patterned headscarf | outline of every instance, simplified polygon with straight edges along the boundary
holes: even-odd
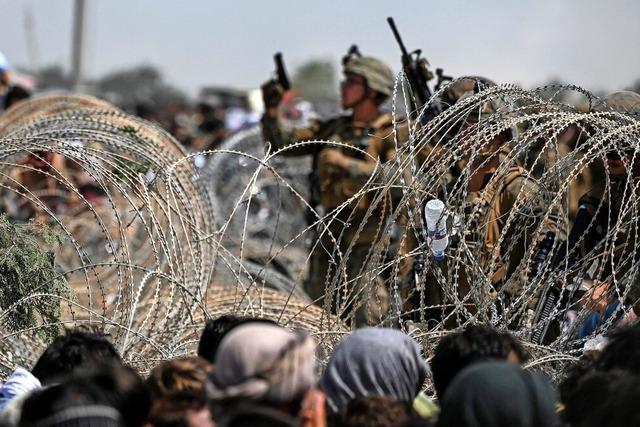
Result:
[[[223,340],[216,356],[209,392],[210,397],[215,400],[222,400],[243,398],[272,403],[287,403],[299,398],[318,382],[315,373],[315,343],[307,334],[295,333],[275,325],[251,323],[233,329]]]

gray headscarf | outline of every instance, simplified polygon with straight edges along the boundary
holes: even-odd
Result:
[[[327,402],[334,413],[340,412],[351,399],[373,395],[393,397],[398,400],[410,403],[414,400],[429,372],[429,368],[421,356],[419,347],[415,340],[398,330],[385,328],[362,328],[354,332],[343,340],[336,348],[321,379],[320,385],[327,397]]]
[[[222,400],[242,398],[273,403],[286,403],[298,398],[317,383],[315,372],[315,343],[307,334],[295,333],[276,325],[251,323],[234,329],[225,336],[216,355],[209,393],[210,397],[215,400]]]

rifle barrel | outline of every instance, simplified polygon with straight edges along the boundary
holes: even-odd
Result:
[[[387,17],[387,21],[401,50],[402,56],[403,54],[403,59],[408,59],[409,55],[404,44],[397,28],[394,19],[391,17]]]

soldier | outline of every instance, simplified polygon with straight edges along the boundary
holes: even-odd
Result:
[[[631,308],[635,316],[640,315],[640,279],[637,275],[638,261],[636,244],[639,228],[638,198],[640,194],[640,162],[637,149],[637,128],[631,136],[622,134],[613,137],[608,135],[611,131],[604,132],[594,128],[591,142],[600,141],[607,147],[605,166],[609,179],[600,180],[594,187],[580,198],[579,207],[574,225],[569,236],[570,265],[582,261],[584,267],[580,272],[578,295],[585,295],[578,303],[593,312],[578,326],[577,337],[582,338],[591,334],[610,317],[615,314],[621,315],[626,308]],[[624,121],[618,121],[621,126],[634,123],[633,118],[640,119],[640,95],[632,92],[622,91],[608,95],[594,108],[594,112],[616,112],[629,115]],[[603,116],[610,124],[615,124],[620,118],[608,114]]]
[[[344,79],[341,84],[341,96],[342,106],[349,114],[323,121],[315,120],[310,127],[286,131],[278,119],[278,108],[283,92],[282,87],[274,81],[267,82],[262,88],[266,111],[261,121],[264,139],[277,150],[301,141],[314,140],[327,140],[339,142],[363,150],[367,155],[350,148],[314,144],[299,146],[284,151],[283,155],[314,155],[313,172],[317,178],[312,181],[312,192],[316,190],[319,203],[326,213],[332,215],[332,211],[351,199],[372,175],[378,161],[387,163],[395,154],[395,148],[392,115],[381,111],[380,106],[393,93],[394,75],[388,66],[375,58],[352,53],[343,59]],[[391,207],[387,202],[376,204],[371,215],[367,217],[367,211],[375,195],[365,194],[338,211],[326,228],[320,230],[321,237],[312,254],[306,287],[306,291],[315,302],[320,301],[325,292],[325,283],[330,284],[336,269],[341,260],[335,253],[336,242],[342,254],[350,248],[346,264],[346,278],[350,281],[355,281],[355,285],[349,285],[349,300],[337,303],[351,311],[364,296],[364,281],[357,278],[362,274],[372,246],[380,240],[383,221],[389,214]],[[367,309],[360,307],[357,312],[355,321],[359,324],[365,323]],[[333,289],[330,296],[345,293]],[[325,299],[325,306],[333,304]]]
[[[450,148],[458,150],[462,157],[458,161],[462,169],[459,176],[448,172],[447,194],[440,194],[452,206],[463,228],[459,243],[448,250],[452,255],[445,263],[441,263],[426,272],[425,301],[427,306],[452,306],[451,298],[459,300],[470,313],[489,316],[489,305],[496,299],[488,297],[499,292],[506,297],[499,300],[507,303],[502,309],[522,295],[524,283],[538,272],[525,269],[519,265],[532,244],[536,245],[534,262],[544,263],[549,247],[557,240],[564,240],[559,211],[555,211],[538,227],[546,207],[545,192],[527,170],[518,164],[510,149],[517,131],[511,128],[502,129],[499,133],[494,132],[498,115],[508,113],[507,106],[500,100],[487,95],[462,119]],[[435,311],[431,310],[425,316],[439,320],[451,313],[450,307]],[[459,96],[457,103],[483,91],[474,85]],[[445,281],[437,280],[435,269],[440,270]],[[440,164],[451,164],[449,159]],[[547,253],[541,250],[547,248]]]

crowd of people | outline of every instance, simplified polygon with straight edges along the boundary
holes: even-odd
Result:
[[[365,327],[348,334],[336,345],[325,366],[320,365],[314,337],[301,330],[290,330],[267,319],[224,316],[208,321],[200,339],[197,357],[184,357],[161,362],[143,377],[123,361],[107,336],[86,328],[69,330],[50,344],[30,370],[18,367],[0,388],[0,426],[5,427],[123,426],[128,427],[299,426],[389,427],[396,426],[506,426],[640,426],[640,414],[634,402],[640,395],[640,326],[634,326],[612,332],[603,351],[587,354],[570,365],[558,387],[536,369],[523,369],[528,359],[527,351],[513,335],[482,325],[473,325],[440,339],[428,364],[417,341],[398,329]]]

